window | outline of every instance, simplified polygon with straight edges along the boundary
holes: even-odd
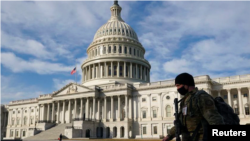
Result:
[[[108,66],[108,75],[111,76],[111,66]]]
[[[33,118],[30,119],[31,124],[33,124]]]
[[[227,95],[224,95],[223,98],[226,99],[227,99]]]
[[[23,131],[23,135],[21,136],[25,137],[26,133],[25,135],[25,131]]]
[[[31,112],[34,112],[34,109],[32,109]]]
[[[152,101],[157,101],[157,98],[156,97],[152,97]]]
[[[117,74],[117,66],[114,66],[114,76],[118,75]]]
[[[245,115],[249,115],[249,107],[245,107]]]
[[[134,48],[134,57],[136,54],[136,50]]]
[[[119,45],[119,53],[121,53],[122,49],[121,45],[120,47]]]
[[[166,108],[166,117],[171,117],[171,107],[168,105]]]
[[[155,126],[153,127],[154,131],[154,134],[157,134],[157,126]]]
[[[103,54],[106,54],[106,47],[104,45],[103,50]]]
[[[139,50],[137,50],[137,55],[139,58]]]
[[[116,53],[116,46],[114,46],[114,53]]]
[[[17,112],[20,113],[20,111]]]
[[[143,127],[143,134],[147,134],[146,131],[146,127]]]
[[[97,48],[95,51],[95,55],[97,56]]]
[[[100,47],[98,47],[98,55],[100,55]]]
[[[15,111],[13,111],[13,114],[15,114]]]
[[[166,99],[169,100],[170,98],[170,96],[166,96]]]
[[[16,131],[16,135],[14,136],[18,137],[19,135],[18,136],[19,133],[17,129]]]
[[[234,108],[235,112],[235,114],[239,115],[239,112],[238,108]]]
[[[130,47],[129,49],[129,54],[131,55],[132,54],[131,49]]]
[[[146,118],[146,111],[143,111],[143,118]]]
[[[109,46],[108,49],[108,53],[111,53],[111,46]]]
[[[237,94],[235,94],[234,93],[233,98],[237,98]]]
[[[27,123],[27,117],[24,117],[24,125],[28,124]]]
[[[156,118],[157,116],[157,111],[155,110],[153,110],[153,118]]]
[[[124,50],[125,54],[127,54],[127,47],[125,47]]]
[[[123,69],[121,65],[120,67],[120,71],[119,72],[121,77],[123,74],[122,72],[124,71],[122,71]]]
[[[128,75],[128,66],[126,64],[126,71],[125,72],[127,77]]]
[[[96,78],[96,66],[94,69],[94,78]]]
[[[13,130],[11,130],[10,133],[10,137],[13,137]]]
[[[248,97],[248,95],[247,94],[243,94],[243,97]]]
[[[27,113],[27,110],[25,110],[25,113]]]
[[[142,102],[145,102],[146,100],[146,98],[142,98]]]

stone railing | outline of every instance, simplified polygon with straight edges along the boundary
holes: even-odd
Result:
[[[100,86],[100,89],[105,90],[113,89],[122,88],[127,88],[132,86],[128,84],[112,84],[114,85]]]
[[[241,75],[226,77],[217,78],[211,79],[215,82],[222,83],[232,82],[239,81],[250,80],[250,74],[245,74],[247,75]]]
[[[138,85],[133,85],[138,88],[139,87],[148,87],[155,86],[168,85],[170,86],[175,85],[175,80],[164,80],[166,81],[162,81],[147,83],[142,83]],[[205,75],[206,76],[202,76],[194,77],[194,79],[196,83],[199,82],[204,81],[208,81],[210,80],[209,76]]]
[[[16,104],[23,103],[36,102],[38,101],[38,98],[30,98],[32,99],[27,99],[14,101],[11,101],[10,104]]]
[[[40,100],[41,99],[46,98],[51,98],[52,96],[52,94],[46,94],[42,95],[39,95]]]

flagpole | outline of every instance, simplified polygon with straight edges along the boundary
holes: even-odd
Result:
[[[77,77],[76,79],[77,75],[77,65],[75,65],[76,68],[75,79],[77,85]],[[76,64],[76,59],[75,62]]]

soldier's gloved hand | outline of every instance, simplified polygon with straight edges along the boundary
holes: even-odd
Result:
[[[170,141],[169,136],[166,136],[166,137],[161,140],[163,141]]]

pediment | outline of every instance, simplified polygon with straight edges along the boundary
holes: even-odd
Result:
[[[77,93],[86,92],[95,91],[94,89],[88,88],[88,87],[73,83],[69,83],[69,84],[65,86],[59,90],[53,93],[55,94],[52,95],[56,96],[55,95],[59,96],[60,95],[64,95]]]

